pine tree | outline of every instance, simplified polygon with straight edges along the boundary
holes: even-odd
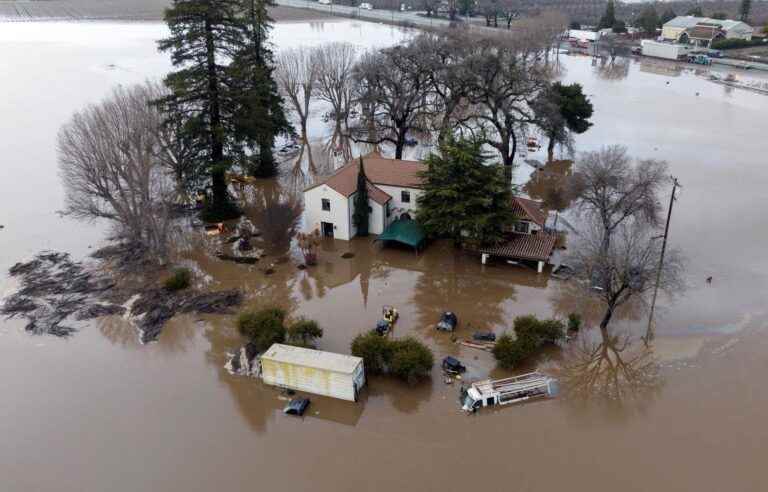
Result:
[[[673,9],[669,7],[662,13],[660,20],[660,24],[662,25],[677,17],[677,15]]]
[[[751,10],[751,0],[742,0],[740,6],[740,21],[747,22],[749,18]]]
[[[600,20],[599,25],[600,28],[612,28],[617,20],[615,16],[615,5],[614,0],[608,0],[606,7],[606,11]]]
[[[235,139],[234,122],[235,105],[228,89],[230,82],[227,67],[221,62],[232,55],[232,47],[243,44],[241,21],[238,16],[239,0],[174,0],[173,5],[165,11],[165,19],[172,34],[159,42],[159,51],[170,52],[172,63],[176,70],[165,77],[165,83],[172,93],[159,102],[168,115],[168,123],[177,125],[180,130],[180,136],[190,143],[193,150],[190,159],[194,161],[191,166],[199,174],[207,174],[210,178],[212,194],[205,211],[209,220],[220,220],[234,217],[239,213],[236,206],[230,200],[225,179],[225,172],[231,164],[231,155],[240,147]]]
[[[269,177],[276,174],[276,165],[272,150],[276,135],[292,131],[284,111],[282,98],[279,94],[273,76],[273,54],[267,43],[267,38],[273,22],[268,13],[267,7],[274,5],[273,0],[240,0],[244,21],[243,26],[246,42],[236,52],[230,71],[233,80],[237,82],[237,89],[239,109],[236,125],[239,137],[249,144],[248,148],[258,150],[250,155],[244,156],[244,166],[252,176]]]
[[[369,232],[369,216],[368,193],[368,181],[365,172],[363,160],[361,156],[358,175],[356,195],[354,201],[355,208],[353,216],[353,222],[356,227],[358,236],[368,236]]]
[[[482,149],[482,142],[478,140],[458,140],[450,137],[440,144],[438,153],[430,154],[425,161],[427,169],[422,175],[424,182],[424,192],[419,198],[417,220],[431,237],[448,236],[458,245],[465,241],[474,246],[493,244],[501,241],[513,218],[510,187],[504,176],[504,167],[498,164],[486,164],[488,157]]]

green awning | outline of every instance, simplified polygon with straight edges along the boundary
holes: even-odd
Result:
[[[376,238],[376,241],[396,241],[400,243],[405,244],[418,249],[423,243],[426,237],[425,233],[421,226],[414,220],[408,219],[398,219],[388,226],[383,233]]]

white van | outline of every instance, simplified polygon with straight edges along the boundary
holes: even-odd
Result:
[[[370,3],[365,2],[360,4],[360,9],[369,10],[373,10],[373,5]]]
[[[331,5],[331,0],[318,0],[318,3],[324,5]]]

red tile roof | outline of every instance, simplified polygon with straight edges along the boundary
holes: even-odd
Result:
[[[480,252],[494,256],[512,259],[516,259],[540,261],[547,261],[551,256],[556,240],[556,235],[541,232],[534,234],[512,234],[507,242],[496,247],[480,249]]]
[[[391,199],[389,195],[375,185],[386,185],[410,188],[420,188],[423,182],[418,174],[426,169],[425,165],[417,161],[409,161],[383,158],[380,154],[374,152],[363,157],[363,162],[369,182],[369,196],[375,201],[382,204]],[[356,158],[343,166],[330,176],[305,189],[306,191],[325,184],[347,198],[356,192],[360,159]]]
[[[512,202],[513,213],[518,220],[527,220],[535,223],[541,227],[544,227],[547,217],[547,213],[542,208],[542,203],[537,201],[520,197],[513,197],[513,204]]]

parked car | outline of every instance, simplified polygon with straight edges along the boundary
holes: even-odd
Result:
[[[479,341],[496,342],[496,333],[489,331],[481,331],[473,333],[473,339]]]
[[[406,137],[404,141],[405,145],[408,146],[414,146],[418,145],[418,141],[415,138],[411,137]]]
[[[452,312],[444,312],[436,326],[437,330],[453,332],[458,324],[457,316]]]
[[[318,3],[322,5],[331,5],[331,0],[318,0]]]
[[[283,411],[284,413],[288,415],[303,416],[306,410],[310,403],[310,400],[307,398],[294,398],[287,404]]]
[[[365,3],[361,3],[359,7],[360,9],[369,10],[373,10],[373,6],[371,3],[363,2]]]
[[[462,373],[466,371],[466,367],[457,359],[451,356],[446,356],[442,362],[442,369],[447,372],[457,374]]]

